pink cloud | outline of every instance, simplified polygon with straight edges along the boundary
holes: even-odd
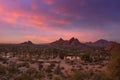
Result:
[[[10,24],[13,25],[19,25],[32,27],[36,28],[34,27],[39,27],[39,29],[48,29],[42,25],[44,24],[45,22],[45,21],[44,17],[45,19],[44,15],[40,14],[39,15],[37,14],[28,14],[22,11],[17,10],[13,10],[9,11],[10,10],[5,10],[4,6],[1,5],[0,8],[0,12],[1,16],[0,14],[0,20]]]
[[[63,18],[65,19],[59,18],[58,20],[55,16],[47,14],[41,13],[34,13],[30,11],[26,11],[23,9],[22,11],[22,9],[18,7],[14,8],[6,9],[4,5],[1,5],[0,8],[0,15],[1,13],[0,18],[1,18],[0,20],[3,21],[12,25],[19,25],[28,27],[29,25],[29,27],[38,28],[42,30],[46,30],[51,29],[53,28],[51,24],[49,24],[48,25],[49,21],[53,23],[52,24],[57,23],[55,24],[60,24],[62,25],[67,24],[69,23],[68,19]],[[37,9],[38,6],[34,3],[32,4],[31,5],[32,9]]]
[[[43,0],[44,2],[48,4],[52,4],[55,0]]]

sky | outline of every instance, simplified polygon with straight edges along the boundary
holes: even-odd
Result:
[[[105,39],[111,41],[115,41],[120,42],[120,0],[0,0],[0,43],[18,43],[23,42],[29,40],[35,43],[47,43],[51,42],[60,38],[66,39],[70,39],[71,37],[75,37],[79,39],[82,42],[95,41],[99,39]]]

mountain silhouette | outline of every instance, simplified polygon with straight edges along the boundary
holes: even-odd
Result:
[[[69,40],[63,40],[61,37],[60,39],[55,41],[50,44],[54,45],[71,45],[76,46],[81,44],[83,43],[79,43],[81,42],[76,38],[73,37]]]
[[[101,47],[105,47],[109,45],[111,42],[112,41],[108,41],[104,39],[99,39],[101,40],[98,40],[94,42],[90,42],[86,43],[86,45],[91,46]]]
[[[23,45],[32,45],[34,44],[30,41],[25,42],[21,43]]]

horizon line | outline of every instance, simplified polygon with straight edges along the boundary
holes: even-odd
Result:
[[[16,42],[11,41],[9,42],[0,42],[0,44],[19,44],[30,41],[34,44],[47,44],[51,43],[60,39],[60,38],[58,39],[53,41],[47,42],[40,42],[42,43],[37,42],[37,43],[32,40],[28,40]],[[105,40],[111,42],[115,42],[120,43],[120,42],[113,40],[102,39],[98,39],[93,41],[81,41],[77,38],[73,37],[71,37],[77,39],[82,43],[89,43],[89,42],[93,43],[99,40]],[[64,39],[62,38],[63,40],[67,40],[65,39]],[[68,40],[72,39],[70,38],[71,39],[67,39]]]

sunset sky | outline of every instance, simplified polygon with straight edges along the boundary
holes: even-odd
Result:
[[[75,37],[79,39],[81,42],[94,41],[98,40],[99,39],[105,39],[120,42],[120,0],[0,0],[0,43],[18,43],[30,40],[35,43],[46,43],[51,42],[61,37],[64,39],[70,39],[71,37]]]

